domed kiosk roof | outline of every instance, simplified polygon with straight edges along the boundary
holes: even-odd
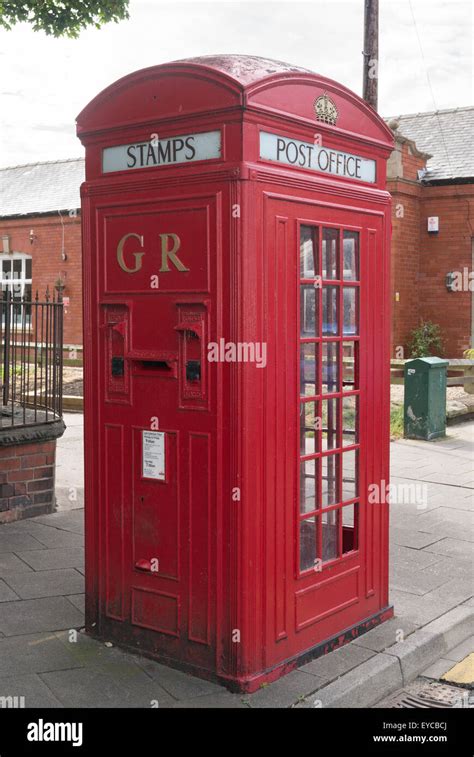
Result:
[[[230,54],[228,55],[210,55],[190,58],[174,61],[167,65],[183,65],[204,66],[225,74],[246,87],[269,76],[289,74],[315,74],[311,70],[275,60],[256,56]]]
[[[335,115],[332,121],[321,124],[322,128],[332,128],[386,149],[393,144],[392,133],[381,117],[360,97],[339,83],[305,68],[279,61],[255,56],[254,55],[211,55],[176,60],[136,71],[116,81],[97,95],[78,116],[78,134],[82,139],[94,133],[141,124],[161,123],[220,113],[224,118],[224,112],[252,110],[306,123],[324,120],[314,117],[317,98],[327,98]]]

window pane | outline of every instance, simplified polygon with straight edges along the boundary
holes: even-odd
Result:
[[[322,507],[329,506],[338,502],[338,497],[337,472],[338,458],[341,456],[332,454],[321,458],[322,476]]]
[[[323,335],[338,335],[338,287],[330,286],[325,286],[322,291],[323,293]]]
[[[306,226],[301,226],[300,231],[300,274],[301,278],[313,278],[317,275],[318,265],[317,261],[318,255],[318,228]]]
[[[308,284],[310,285],[301,285],[300,290],[300,329],[302,337],[313,337],[317,336],[316,330],[318,326],[317,319],[317,313],[316,309],[317,301],[317,291],[314,285]]]
[[[25,275],[26,279],[31,279],[32,277],[32,259],[30,258],[26,258],[25,263]]]
[[[321,426],[318,422],[317,407],[317,403],[310,401],[312,402],[301,403],[300,414],[300,451],[301,455],[313,454],[315,452],[317,441],[317,428]]]
[[[343,331],[344,335],[351,334],[358,334],[358,318],[357,307],[358,289],[351,287],[344,287],[344,320]]]
[[[343,481],[342,485],[343,489],[342,494],[342,500],[344,501],[356,498],[358,489],[357,460],[357,450],[352,450],[342,454],[342,469]]]
[[[339,510],[334,510],[329,512],[324,512],[322,516],[322,558],[324,562],[337,558],[338,554],[338,524]]]
[[[322,245],[322,257],[323,279],[339,279],[339,229],[323,228]]]
[[[18,259],[14,259],[16,260],[13,260],[13,270],[14,276],[18,278],[21,277],[22,269],[22,260]]]
[[[316,504],[316,476],[319,475],[319,459],[305,460],[300,465],[300,513],[306,513],[311,512],[317,509]]]
[[[322,344],[322,393],[328,393],[337,392],[339,389],[339,343],[335,342],[326,342]]]
[[[338,435],[339,425],[338,416],[339,400],[335,398],[322,401],[322,447],[323,451],[333,449],[338,446]]]
[[[343,278],[346,280],[359,280],[359,233],[354,231],[343,231],[343,246],[344,268],[344,273]]]
[[[357,395],[346,397],[343,398],[343,446],[346,446],[354,444],[358,442],[358,399]]]
[[[10,260],[3,260],[2,263],[2,277],[5,278],[11,278],[12,261]]]
[[[343,390],[348,391],[358,388],[356,379],[357,375],[357,342],[343,342],[343,374],[342,376]]]
[[[300,570],[302,571],[314,568],[316,557],[316,518],[314,516],[300,522]]]
[[[343,531],[342,548],[343,554],[357,549],[357,530],[358,508],[358,504],[352,504],[342,508],[342,531]]]
[[[303,396],[311,396],[317,394],[315,386],[317,377],[317,359],[318,345],[315,343],[306,343],[301,345],[300,356],[300,394]]]

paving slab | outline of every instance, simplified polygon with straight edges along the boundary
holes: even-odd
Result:
[[[59,597],[52,597],[0,603],[0,631],[6,636],[29,634],[44,631],[52,631],[79,627],[83,620],[82,615],[65,597]]]
[[[6,602],[13,601],[19,599],[19,595],[2,579],[0,579],[0,602]]]
[[[100,669],[82,668],[46,673],[42,673],[40,677],[56,697],[65,707],[80,708],[104,708],[108,707],[133,708],[159,708],[173,705],[175,702],[157,682],[152,680],[141,670],[137,667],[124,671],[122,666],[116,669],[109,667],[107,672]]]
[[[334,651],[329,655],[325,655],[302,666],[299,670],[317,676],[320,680],[320,685],[324,685],[347,672],[371,657],[375,654],[372,650],[351,643]]]
[[[72,595],[67,595],[67,599],[79,610],[80,610],[83,615],[85,614],[85,594],[76,594]],[[79,574],[83,576],[83,572]]]
[[[380,653],[371,658],[331,683],[318,690],[304,701],[299,703],[295,707],[350,708],[364,708],[369,707],[377,702],[385,695],[401,687],[402,681],[400,666],[396,657]]]
[[[473,553],[473,548],[471,542],[458,539],[445,538],[426,548],[422,551],[441,555],[466,557],[467,558],[472,557]]]
[[[17,555],[36,571],[66,568],[84,567],[84,549],[81,547],[73,547],[71,548],[45,549],[41,550],[19,551]]]
[[[38,517],[34,519],[39,523],[72,532],[83,534],[84,532],[84,512],[82,508],[72,510],[62,511]]]
[[[65,569],[63,570],[48,570],[28,573],[8,574],[4,580],[13,591],[22,599],[29,599],[42,597],[61,596],[67,593],[78,594],[84,589],[84,577],[73,569]],[[1,592],[1,579],[0,582],[0,600],[2,595]]]
[[[24,533],[12,530],[9,532],[5,529],[9,528],[8,524],[1,526],[0,535],[0,553],[6,552],[9,553],[13,552],[17,553],[26,550],[43,550],[47,548],[44,545],[28,533]]]
[[[31,673],[43,672],[83,666],[82,661],[73,654],[72,644],[68,649],[53,633],[44,633],[0,638],[0,678]]]
[[[267,708],[287,708],[311,694],[323,684],[323,679],[300,670],[293,670],[284,677],[271,684],[265,686],[255,693],[247,695],[246,698],[250,707]]]
[[[37,674],[30,674],[28,675],[17,675],[4,678],[0,678],[0,698],[1,702],[0,707],[13,707],[18,706],[26,708],[60,708],[63,706]]]
[[[17,573],[21,572],[23,573],[32,571],[32,567],[28,565],[13,552],[2,552],[0,555],[0,577],[11,572]]]
[[[446,654],[446,658],[452,661],[457,662],[463,660],[466,656],[474,651],[474,635],[472,635],[463,642],[458,645],[452,649]]]
[[[49,525],[45,525],[30,519],[26,519],[13,526],[16,530],[28,533],[33,536],[43,545],[50,548],[54,548],[83,547],[84,539],[82,534],[71,532]]]
[[[440,658],[433,663],[426,669],[422,671],[421,676],[425,678],[429,678],[437,680],[453,666],[453,661],[445,658]]]
[[[442,572],[431,573],[424,570],[417,570],[396,565],[391,569],[390,584],[393,590],[399,590],[408,593],[422,596],[444,584],[449,581],[449,576]]]
[[[417,624],[404,617],[395,617],[380,625],[351,642],[351,645],[360,646],[371,650],[375,652],[380,652],[396,643],[402,639],[405,639],[418,628]]]
[[[170,695],[176,699],[186,699],[208,695],[218,694],[223,691],[223,687],[215,683],[189,675],[178,670],[168,667],[148,658],[136,656],[137,664],[146,672],[148,676],[157,681]]]

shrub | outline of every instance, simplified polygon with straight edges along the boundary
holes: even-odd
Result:
[[[441,334],[440,326],[430,321],[422,321],[420,325],[411,331],[408,347],[411,358],[433,356],[441,356],[443,352],[443,344]]]

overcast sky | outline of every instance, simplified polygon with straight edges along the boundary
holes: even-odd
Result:
[[[361,95],[363,0],[236,2],[195,0],[191,2],[151,0],[131,0],[130,20],[83,32],[78,40],[54,39],[33,31],[25,24],[0,33],[0,166],[81,156],[82,148],[75,135],[75,117],[98,92],[121,76],[144,67],[185,57],[221,53],[251,54],[278,59],[308,68],[339,81]],[[469,1],[409,0],[381,0],[379,110],[384,116],[464,106],[472,104],[472,59],[473,3]]]

